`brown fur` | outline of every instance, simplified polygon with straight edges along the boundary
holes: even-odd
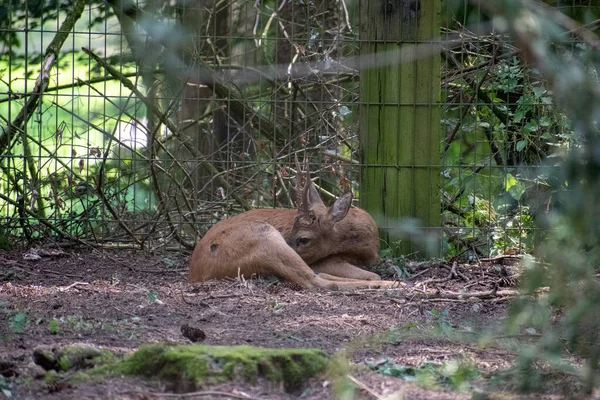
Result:
[[[378,260],[379,243],[377,226],[368,213],[358,208],[350,208],[352,194],[348,193],[339,198],[330,209],[324,205],[311,181],[307,179],[299,197],[299,210],[273,209],[259,209],[249,211],[219,222],[211,228],[197,244],[190,263],[189,282],[195,282],[230,277],[258,275],[276,275],[307,288],[327,288],[331,289],[346,288],[382,287],[394,285],[392,281],[381,281],[377,274],[360,269],[357,265],[371,264]]]

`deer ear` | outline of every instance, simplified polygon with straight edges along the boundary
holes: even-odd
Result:
[[[350,208],[353,196],[352,192],[350,191],[343,195],[338,198],[330,209],[330,215],[333,222],[336,223],[343,219],[347,214]]]

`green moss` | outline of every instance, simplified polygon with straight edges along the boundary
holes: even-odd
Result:
[[[312,349],[272,349],[243,346],[227,347],[223,346],[147,344],[112,368],[114,372],[130,375],[141,375],[147,377],[155,377],[172,382],[175,386],[196,387],[201,384],[222,382],[229,380],[247,380],[254,381],[258,376],[272,381],[281,382],[289,389],[297,387],[308,378],[324,371],[329,362],[327,355],[322,350]]]
[[[59,358],[57,363],[59,372],[60,371],[66,371],[73,367],[71,360],[70,361],[69,357],[64,356]]]
[[[57,361],[58,371],[67,371],[73,368],[89,368],[94,366],[106,364],[114,361],[115,357],[109,350],[103,350],[89,346],[73,346],[60,349],[57,353]]]
[[[60,379],[60,377],[58,373],[54,370],[48,370],[44,376],[44,381],[47,383],[51,383],[56,381]]]

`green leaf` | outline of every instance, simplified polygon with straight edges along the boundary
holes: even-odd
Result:
[[[514,114],[514,122],[519,122],[523,119],[524,115],[524,110],[520,109],[518,109]]]
[[[526,190],[521,182],[518,182],[512,186],[507,190],[508,192],[515,200],[519,201]]]
[[[545,88],[541,87],[533,87],[532,89],[535,96],[539,98],[540,97],[543,95],[546,90]]]
[[[508,173],[505,176],[504,182],[505,190],[509,191],[508,190],[517,183],[517,180],[512,174]]]
[[[388,257],[392,255],[392,250],[389,248],[384,249],[380,250],[379,254],[380,258],[384,258]]]
[[[147,294],[147,298],[150,303],[152,303],[156,302],[159,298],[159,297],[158,293],[152,290],[150,290]]]
[[[538,124],[536,121],[532,120],[526,124],[524,128],[532,132],[534,132],[538,130],[539,128]]]
[[[551,118],[547,117],[548,116],[544,116],[540,118],[539,125],[543,127],[547,127],[552,125],[552,121]]]
[[[9,318],[9,326],[12,331],[16,333],[23,333],[27,322],[27,318],[25,313],[24,312],[20,312]]]
[[[520,200],[525,191],[525,188],[523,184],[515,178],[512,174],[508,173],[505,177],[504,181],[505,189],[515,200]]]
[[[375,362],[371,361],[365,361],[365,364],[371,369],[383,375],[391,376],[406,379],[414,378],[416,374],[417,368],[410,366],[400,365],[396,364],[388,358],[386,358]]]
[[[521,141],[518,141],[516,147],[518,152],[521,152],[526,146],[527,142],[523,140],[519,140]]]
[[[49,332],[52,334],[56,334],[60,332],[60,328],[58,320],[54,319],[50,320],[48,327]]]
[[[21,323],[25,321],[26,317],[25,313],[21,312],[17,314],[16,314],[13,319],[16,322]]]

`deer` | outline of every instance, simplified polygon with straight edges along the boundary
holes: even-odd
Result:
[[[365,210],[351,206],[353,191],[348,191],[338,198],[330,208],[325,205],[311,179],[306,156],[303,173],[296,157],[297,174],[296,181],[296,209],[253,209],[223,220],[212,226],[197,243],[190,259],[188,281],[192,283],[215,279],[234,278],[242,275],[247,278],[255,274],[259,276],[274,275],[307,289],[324,289],[333,290],[392,287],[396,282],[381,280],[378,274],[361,269],[357,265],[368,265],[379,261],[379,238],[377,224]]]

